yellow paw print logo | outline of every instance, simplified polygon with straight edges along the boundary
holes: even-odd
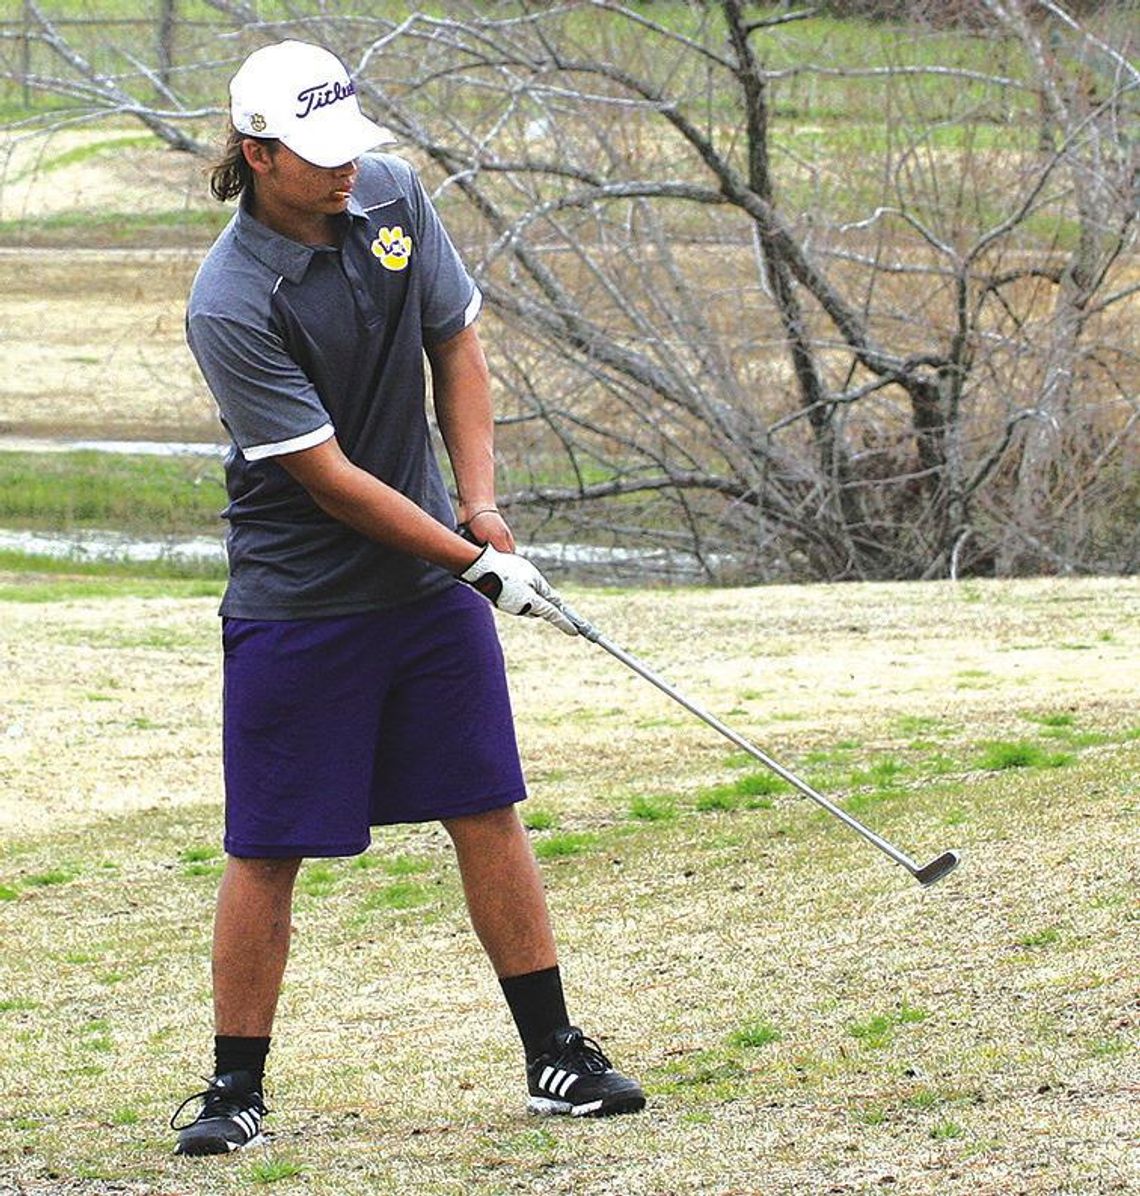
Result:
[[[412,250],[412,241],[410,236],[405,235],[401,226],[385,227],[380,228],[376,237],[371,246],[371,251],[386,269],[393,271],[402,271],[408,266]]]

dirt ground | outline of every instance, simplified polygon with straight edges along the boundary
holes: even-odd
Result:
[[[64,248],[0,247],[0,338],[4,343],[5,369],[0,389],[0,435],[76,434],[86,436],[206,440],[222,440],[212,404],[183,340],[184,301],[203,246],[151,250],[94,248],[81,242]],[[56,133],[50,137],[0,140],[0,219],[7,222],[68,213],[123,211],[167,213],[217,206],[207,196],[202,161],[189,155],[135,145],[137,130]]]
[[[0,221],[16,221],[74,211],[125,210],[159,212],[207,206],[203,162],[192,155],[139,144],[144,135],[140,125],[118,129],[65,130],[43,135],[0,134]]]
[[[0,431],[9,435],[38,436],[58,434],[140,439],[222,440],[222,433],[212,402],[184,341],[183,322],[185,297],[201,252],[186,250],[24,250],[0,249],[0,332],[5,342],[5,378],[0,394]]]

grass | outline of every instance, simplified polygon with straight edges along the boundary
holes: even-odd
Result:
[[[569,831],[556,833],[535,841],[534,848],[536,856],[541,860],[552,860],[577,855],[590,849],[597,843],[596,836],[590,833]]]
[[[864,1021],[852,1023],[848,1027],[848,1032],[865,1046],[874,1049],[886,1046],[891,1039],[896,1028],[925,1021],[928,1015],[924,1010],[912,1008],[904,1002],[898,1009],[885,1014],[877,1014]]]
[[[918,66],[957,67],[1004,76],[1026,76],[1029,67],[1007,42],[942,31],[822,16],[768,32],[757,39],[757,49],[769,70],[784,71],[810,61],[879,67],[902,62]],[[572,9],[548,20],[574,57],[611,59],[645,71],[669,54],[670,44],[634,22],[602,17],[594,9]],[[799,71],[773,85],[776,114],[796,122],[833,118],[876,120],[879,114],[869,97],[876,85],[865,80]],[[156,20],[139,19],[139,9],[122,3],[84,4],[78,12],[75,6],[56,6],[87,20],[66,25],[65,33],[88,58],[100,65],[125,69],[111,47],[136,38],[152,46],[157,35]],[[918,76],[908,79],[898,99],[926,113],[935,130],[953,114],[979,109],[990,123],[997,123],[994,89],[977,82]],[[228,70],[205,66],[187,71],[203,53],[183,46],[214,46],[215,40],[196,30],[176,39],[177,84],[189,108],[215,102]],[[645,16],[682,36],[700,38],[705,25],[714,44],[721,44],[724,34],[718,11],[669,0],[659,0]],[[201,1],[177,6],[181,21],[217,22],[218,31],[231,27],[217,20],[217,13]],[[369,16],[397,23],[406,17],[406,9],[391,3],[369,5]],[[288,18],[296,7],[283,3],[263,3],[257,8],[260,21]],[[445,3],[422,5],[419,11],[454,18],[454,11]],[[4,92],[9,110],[19,111],[20,91],[10,84]],[[48,94],[33,93],[34,108],[43,110],[59,102]],[[1003,113],[1018,101],[1017,92],[1002,88]],[[7,20],[20,21],[19,7],[9,2]],[[457,95],[456,103],[472,103],[470,92]],[[125,20],[133,23],[127,29],[107,23]],[[39,67],[37,46],[33,67]]]
[[[759,1020],[748,1024],[733,1033],[730,1037],[731,1045],[752,1049],[756,1049],[780,1041],[784,1035],[779,1029],[767,1021]]]
[[[1017,768],[1061,768],[1072,762],[1072,753],[1051,751],[1037,743],[1021,740],[987,743],[978,761],[979,767],[993,771]]]
[[[301,1176],[304,1172],[303,1165],[295,1161],[283,1158],[261,1160],[249,1166],[248,1171],[249,1178],[252,1183],[266,1185]]]
[[[670,797],[639,795],[633,798],[630,803],[629,812],[632,819],[649,822],[669,821],[677,817],[676,803]]]
[[[391,883],[375,891],[366,898],[363,907],[367,910],[394,911],[415,909],[427,904],[431,898],[430,889],[419,882],[405,880]]]
[[[139,598],[158,597],[221,597],[225,566],[210,567],[194,562],[164,561],[135,562],[117,561],[85,561],[51,558],[28,553],[0,550],[0,601],[21,604],[46,604],[131,596]]]
[[[73,147],[61,153],[49,154],[38,157],[34,167],[35,173],[51,173],[70,166],[79,165],[108,154],[112,155],[124,149],[141,147],[151,149],[162,148],[163,143],[155,136],[148,134],[112,135],[101,141]],[[13,172],[8,175],[8,183],[20,182],[24,174]]]
[[[59,453],[0,452],[0,527],[11,530],[73,534],[107,531],[177,544],[178,537],[206,537],[221,540],[223,525],[219,515],[226,502],[221,461],[207,458],[119,454],[85,450]],[[176,593],[167,580],[186,579],[185,593],[217,594],[226,569],[223,561],[170,555],[153,562],[84,556],[78,546],[68,557],[57,558],[16,549],[0,549],[0,601],[44,602],[121,593],[124,577],[138,578],[137,593]]]
[[[535,797],[521,808],[541,858],[572,1011],[618,1065],[638,1073],[650,1094],[647,1114],[600,1123],[534,1122],[522,1112],[518,1042],[468,920],[448,837],[434,825],[378,829],[372,850],[353,860],[310,861],[301,872],[290,960],[270,1062],[271,1145],[253,1155],[191,1163],[170,1157],[166,1118],[209,1063],[209,915],[220,865],[215,600],[172,590],[76,596],[64,578],[59,602],[8,602],[0,629],[0,654],[9,670],[0,704],[0,768],[21,779],[0,800],[0,888],[5,949],[0,959],[0,1185],[30,1196],[218,1196],[257,1191],[488,1196],[541,1189],[584,1196],[899,1190],[924,1196],[1021,1190],[1031,1196],[1128,1191],[1132,1161],[1126,1126],[1140,1077],[1138,1028],[1133,1024],[1135,895],[1120,862],[1140,846],[1134,779],[1140,766],[1130,662],[1140,647],[1140,583],[1123,579],[978,584],[980,603],[943,584],[571,594],[620,640],[722,711],[766,678],[751,707],[777,759],[891,793],[868,811],[875,829],[922,857],[949,846],[964,851],[962,867],[927,891],[808,802],[754,779],[765,775],[648,686],[528,620],[499,620]],[[989,745],[1014,743],[1072,755],[1067,767],[976,767]],[[1085,654],[1077,677],[1061,644],[1111,610],[1117,640]],[[953,691],[944,683],[966,667],[986,667],[991,686]],[[881,668],[917,637],[923,641],[922,667]],[[576,717],[597,704],[624,712],[620,725]],[[1009,669],[1003,647],[1027,641],[1038,650]],[[879,615],[875,640],[843,630]],[[767,662],[762,647],[778,628],[784,655]],[[668,817],[631,817],[635,799]]]
[[[191,243],[208,247],[221,230],[232,213],[222,208],[201,210],[180,207],[170,211],[158,212],[104,211],[94,212],[61,212],[43,216],[29,216],[14,220],[0,220],[0,244],[34,247],[41,246],[50,247],[72,242],[81,236],[89,246],[132,248]]]
[[[108,453],[88,450],[62,453],[0,452],[0,525],[7,528],[65,530],[112,529],[153,538],[169,535],[221,535],[220,513],[226,502],[221,460]]]
[[[773,805],[772,796],[787,793],[790,789],[786,782],[769,772],[756,772],[729,783],[720,785],[704,790],[698,794],[695,803],[698,810],[706,811],[746,809],[770,809]]]

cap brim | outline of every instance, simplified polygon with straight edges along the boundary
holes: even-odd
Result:
[[[325,168],[343,165],[382,145],[392,145],[398,140],[391,131],[358,113],[340,113],[335,122],[329,122],[328,126],[315,125],[298,133],[291,133],[279,138],[287,147],[310,164]]]

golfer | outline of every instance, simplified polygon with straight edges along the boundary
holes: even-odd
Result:
[[[262,1137],[264,1072],[289,943],[293,884],[303,857],[351,856],[367,849],[373,825],[440,820],[454,844],[471,920],[500,982],[524,1050],[531,1111],[600,1116],[642,1109],[644,1094],[569,1020],[540,874],[514,807],[526,794],[490,600],[506,612],[544,618],[569,635],[577,633],[542,574],[515,553],[512,532],[495,505],[489,375],[476,328],[481,298],[411,167],[398,157],[368,153],[392,138],[363,115],[344,65],[324,48],[287,40],[251,53],[230,83],[232,134],[210,181],[217,199],[241,198],[237,212],[202,263],[188,300],[187,337],[233,443],[226,462],[229,579],[223,600],[225,866],[217,901],[213,949],[215,1032],[213,1078],[170,1119],[181,1155],[221,1154],[250,1145]],[[425,408],[426,354],[435,412],[458,492],[455,512],[431,447]]]

